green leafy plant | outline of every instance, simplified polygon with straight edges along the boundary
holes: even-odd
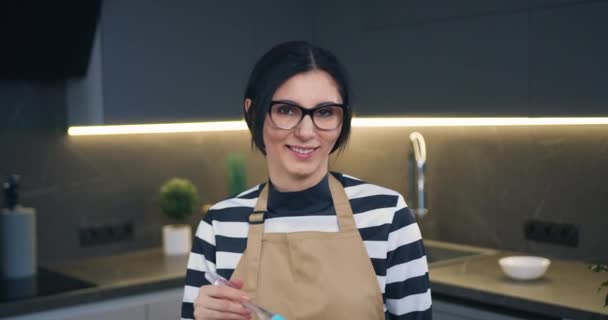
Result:
[[[181,178],[172,178],[164,183],[161,187],[159,195],[159,205],[162,212],[171,220],[178,223],[184,223],[188,217],[198,210],[199,210],[200,200],[197,189],[189,180]]]
[[[589,266],[589,269],[595,272],[608,272],[608,265],[596,264]],[[608,288],[608,280],[600,284],[600,285],[597,290],[598,294],[604,287]],[[608,291],[605,298],[604,307],[608,307]]]
[[[246,182],[245,159],[241,154],[233,153],[228,155],[227,161],[228,171],[228,195],[235,196],[246,189]]]

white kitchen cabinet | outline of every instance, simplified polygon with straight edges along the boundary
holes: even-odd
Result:
[[[183,294],[183,288],[171,289],[114,299],[105,300],[98,302],[84,304],[35,313],[3,318],[3,320],[54,320],[58,319],[67,320],[85,319],[92,320],[114,320],[118,319],[141,320],[173,320],[181,318],[181,302]]]

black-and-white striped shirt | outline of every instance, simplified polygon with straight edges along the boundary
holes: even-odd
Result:
[[[353,177],[337,173],[332,173],[343,185],[351,206],[356,224],[361,235],[373,266],[383,297],[384,304],[388,319],[431,319],[431,299],[428,274],[428,268],[419,227],[401,195],[395,191],[365,182]],[[234,197],[220,202],[211,207],[197,229],[188,263],[182,309],[182,319],[193,319],[193,302],[197,295],[200,286],[208,284],[203,271],[212,270],[226,278],[230,278],[246,247],[249,224],[248,217],[255,206],[263,183]],[[322,204],[306,214],[291,212],[283,214],[272,212],[272,192],[269,196],[268,213],[264,223],[264,233],[284,233],[305,231],[338,232],[338,224],[333,207],[329,210]],[[319,195],[313,195],[317,200]]]

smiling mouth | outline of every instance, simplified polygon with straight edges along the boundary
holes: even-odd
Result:
[[[291,150],[298,154],[303,155],[307,155],[318,149],[318,147],[312,148],[305,148],[292,146],[288,145],[287,147]]]

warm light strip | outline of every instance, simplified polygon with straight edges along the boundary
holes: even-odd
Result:
[[[87,135],[101,135],[124,134],[166,133],[191,132],[227,131],[246,130],[248,125],[243,121],[224,121],[220,122],[209,122],[187,123],[152,124],[130,125],[117,125],[95,126],[83,126],[69,127],[68,134],[72,136]]]
[[[520,126],[543,125],[608,125],[608,117],[590,117],[554,118],[550,117],[540,118],[507,118],[497,117],[493,118],[483,117],[476,118],[353,118],[352,127],[404,127],[437,126]],[[78,126],[69,128],[67,133],[71,136],[92,135],[129,134],[162,133],[197,132],[246,130],[248,125],[243,121],[224,121],[219,122],[178,123],[162,124],[124,125],[90,126]]]
[[[352,127],[399,127],[422,126],[519,126],[542,125],[587,125],[608,124],[608,117],[582,117],[560,118],[555,117],[535,118],[520,117],[516,118],[496,117],[479,117],[477,118],[353,118],[352,123]]]

